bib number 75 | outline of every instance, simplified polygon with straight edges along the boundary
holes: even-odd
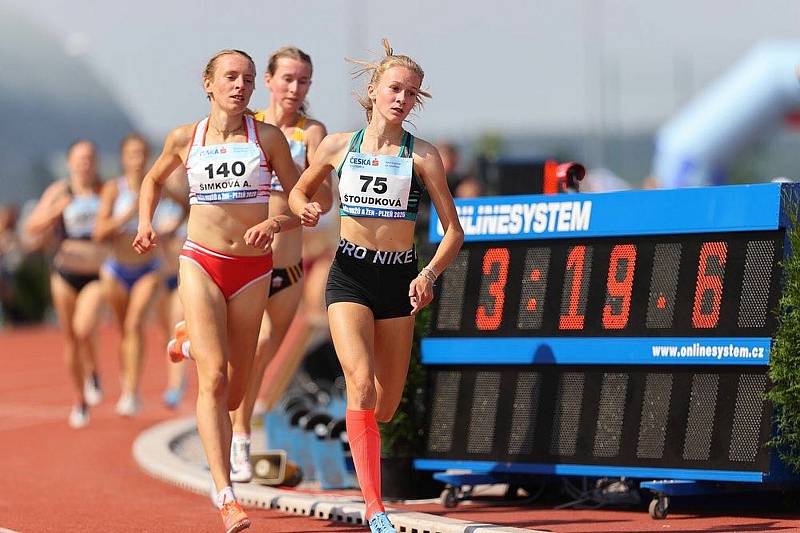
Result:
[[[377,194],[382,194],[386,193],[388,189],[386,177],[376,177],[365,175],[361,175],[359,179],[364,182],[361,188],[361,192],[366,192],[371,183],[372,185],[372,191]]]

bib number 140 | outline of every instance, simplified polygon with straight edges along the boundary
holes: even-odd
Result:
[[[244,175],[246,168],[244,163],[240,161],[234,161],[229,167],[228,162],[219,163],[215,169],[213,162],[203,169],[208,172],[208,179],[212,179],[216,176],[217,177],[227,178],[231,173],[234,176],[239,177]]]

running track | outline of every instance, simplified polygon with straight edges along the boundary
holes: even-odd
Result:
[[[218,532],[222,530],[220,518],[208,499],[153,479],[140,470],[132,457],[131,446],[138,433],[158,422],[176,415],[162,406],[159,398],[165,382],[162,340],[155,332],[149,339],[150,354],[143,379],[144,407],[139,416],[133,420],[122,419],[114,413],[113,407],[119,392],[116,348],[119,336],[109,328],[103,328],[100,340],[100,366],[106,398],[100,406],[92,410],[90,426],[81,430],[71,430],[66,422],[71,400],[71,393],[62,361],[60,334],[52,327],[0,332],[0,527],[23,532],[45,531],[60,532]],[[363,529],[266,510],[248,510],[255,526],[249,531],[290,532],[351,532]],[[185,401],[178,414],[185,416],[193,413],[193,400]],[[186,397],[195,398],[194,380]]]
[[[100,339],[100,368],[107,399],[93,411],[90,426],[78,432],[69,428],[66,422],[71,396],[62,360],[60,335],[56,329],[44,327],[0,332],[0,529],[29,532],[49,531],[66,532],[221,532],[221,521],[209,500],[149,477],[140,470],[132,458],[131,445],[140,431],[177,414],[161,406],[160,395],[165,383],[163,350],[164,342],[156,332],[148,336],[149,352],[143,382],[144,410],[133,420],[120,419],[112,409],[118,395],[117,334],[109,326],[102,329]],[[446,512],[437,504],[408,506],[410,510],[443,514],[454,518],[566,533],[612,531],[724,532],[731,531],[800,531],[800,512],[791,515],[763,512],[732,517],[729,510],[697,515],[674,513],[665,521],[652,521],[643,510],[556,511],[545,507],[507,507],[465,504]],[[254,525],[250,530],[277,533],[318,532],[362,532],[366,529],[259,509],[248,510]],[[178,416],[193,414],[193,400],[185,400]],[[196,391],[193,378],[186,396],[193,399]]]

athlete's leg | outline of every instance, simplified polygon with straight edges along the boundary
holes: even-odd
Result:
[[[345,376],[347,391],[346,427],[352,456],[358,480],[365,502],[365,516],[368,520],[384,510],[381,497],[380,462],[380,436],[375,416],[376,395],[374,368],[374,321],[372,311],[364,305],[350,302],[336,302],[328,306],[328,315],[333,342]]]
[[[166,358],[167,370],[167,383],[164,395],[164,401],[171,407],[177,407],[182,397],[185,386],[185,378],[186,368],[185,361],[172,362],[168,354]],[[164,344],[171,338],[174,325],[183,319],[183,313],[177,289],[171,291],[165,290],[162,294],[160,301],[160,320],[166,340]]]
[[[87,401],[94,406],[101,400],[101,392],[95,380],[98,376],[97,351],[97,327],[99,323],[104,302],[104,297],[100,281],[92,281],[82,288],[77,297],[75,307],[75,311],[73,319],[73,328],[83,368],[84,383],[89,383],[92,388],[88,392]]]
[[[375,382],[377,394],[376,411],[376,417],[379,422],[388,422],[393,416],[400,402],[407,374],[413,337],[414,316],[408,316],[375,321]]]
[[[122,389],[120,399],[129,391],[126,387],[128,371],[127,364],[129,359],[127,356],[127,347],[125,342],[124,327],[129,299],[129,293],[126,286],[111,273],[105,269],[101,269],[100,276],[100,281],[104,296],[110,307],[114,316],[121,335],[121,339],[119,349],[120,376]]]
[[[350,302],[336,302],[328,306],[328,315],[333,343],[345,377],[347,396],[347,408],[354,410],[374,409],[376,404],[375,376],[374,371],[374,322],[372,311],[364,305]]]
[[[261,324],[254,360],[249,382],[245,396],[240,407],[233,412],[233,432],[250,434],[252,428],[250,423],[255,403],[263,380],[265,369],[274,356],[283,341],[297,310],[302,295],[303,285],[301,281],[286,288],[269,298]]]
[[[84,371],[73,326],[73,322],[77,297],[77,293],[58,273],[53,273],[50,278],[53,303],[64,338],[64,361],[74,388],[76,405],[84,405],[83,385],[84,381]]]
[[[96,329],[100,321],[103,305],[105,301],[100,280],[89,283],[83,287],[78,295],[73,325],[79,344],[85,377],[89,377],[93,374],[98,372],[97,353],[97,342]]]
[[[260,326],[267,302],[267,293],[269,286],[269,276],[259,281],[254,283],[228,301],[228,341],[229,349],[228,370],[229,387],[228,396],[228,411],[235,411],[241,405],[250,381],[252,367],[258,341]]]
[[[328,318],[325,303],[325,290],[327,281],[334,255],[332,253],[318,258],[314,261],[308,270],[305,275],[305,287],[303,297],[303,308],[311,325],[318,327],[328,327],[327,320]]]
[[[139,388],[139,383],[144,361],[144,341],[146,314],[149,308],[156,300],[162,287],[162,281],[159,273],[155,271],[144,275],[136,281],[131,289],[123,325],[123,346],[125,346],[126,372],[124,379],[123,388],[127,391],[137,395]]]
[[[230,485],[229,472],[230,421],[226,406],[228,389],[227,366],[228,351],[227,336],[227,305],[222,293],[201,268],[192,262],[183,260],[179,264],[181,281],[179,291],[184,310],[188,333],[192,343],[192,351],[198,376],[198,392],[196,408],[198,430],[215,487],[219,491]]]

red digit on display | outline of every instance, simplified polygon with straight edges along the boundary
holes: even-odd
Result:
[[[584,315],[578,312],[581,299],[586,252],[586,246],[581,245],[579,246],[574,246],[569,253],[566,265],[566,271],[572,273],[567,314],[561,314],[559,322],[559,329],[564,330],[578,330],[583,329],[584,323]]]
[[[606,302],[603,313],[603,328],[608,329],[623,329],[627,325],[630,311],[632,287],[635,269],[636,249],[634,245],[615,245],[611,253],[608,276]]]
[[[698,273],[692,316],[693,327],[706,329],[716,327],[718,322],[723,289],[723,282],[727,253],[727,242],[709,242],[703,244],[700,254]]]
[[[488,286],[488,293],[494,300],[491,306],[491,312],[487,312],[487,306],[482,304],[478,306],[476,314],[476,325],[479,330],[497,330],[502,322],[505,296],[505,288],[508,274],[509,252],[507,248],[490,248],[484,253],[482,273],[485,277],[481,284],[481,295],[483,295],[487,280],[493,269],[494,265],[498,265],[497,272],[497,278],[491,281]]]

